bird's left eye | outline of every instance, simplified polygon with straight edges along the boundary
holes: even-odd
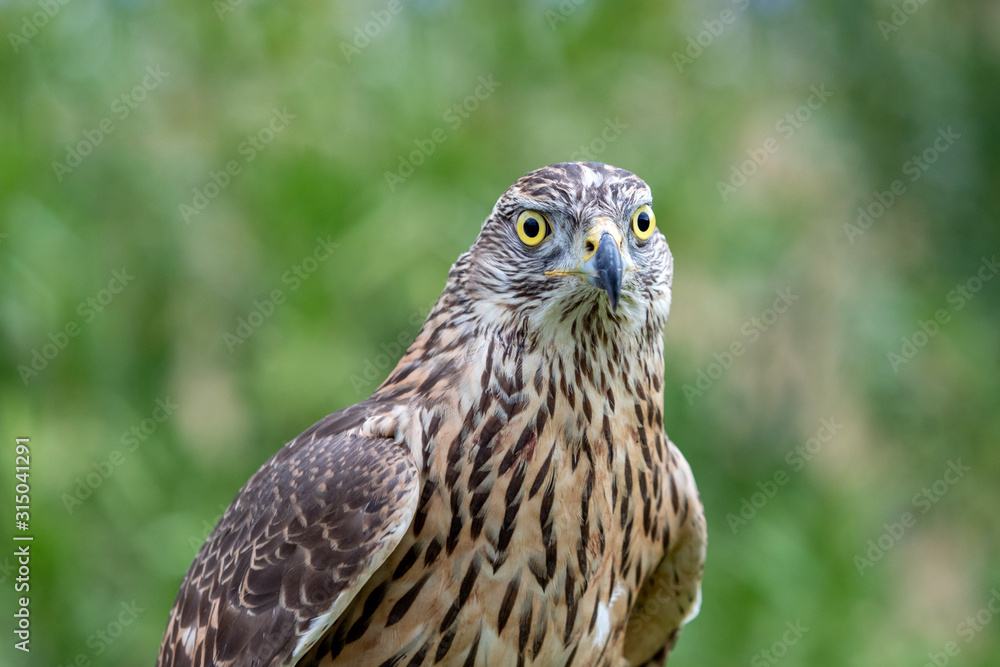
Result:
[[[632,218],[632,230],[636,237],[641,241],[645,241],[649,239],[655,230],[655,216],[649,205],[643,205],[634,212]]]
[[[520,213],[517,220],[516,227],[519,238],[528,246],[535,246],[541,243],[551,232],[551,228],[546,217],[542,213],[532,210],[525,210]]]

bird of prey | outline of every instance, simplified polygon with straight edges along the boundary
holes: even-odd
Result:
[[[681,627],[698,612],[706,541],[704,514],[691,469],[663,430],[663,331],[671,301],[673,258],[654,217],[649,186],[629,171],[598,163],[561,163],[527,173],[500,197],[471,248],[452,267],[444,290],[413,343],[382,385],[368,399],[327,416],[287,444],[252,476],[215,527],[184,578],[159,652],[159,667],[327,665],[416,666],[530,665],[618,667],[665,664]]]

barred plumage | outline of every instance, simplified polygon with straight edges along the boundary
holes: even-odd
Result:
[[[703,511],[691,470],[662,428],[663,328],[669,311],[673,261],[665,239],[655,227],[648,186],[628,171],[596,163],[562,163],[528,173],[500,198],[471,249],[455,262],[443,293],[416,339],[385,382],[367,400],[328,416],[280,450],[245,486],[201,549],[183,582],[163,640],[158,665],[625,665],[664,664],[682,625],[697,612],[706,539]]]

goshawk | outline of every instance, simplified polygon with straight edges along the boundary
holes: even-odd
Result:
[[[689,465],[663,429],[663,331],[671,301],[673,258],[654,218],[649,187],[632,173],[600,163],[561,163],[528,173],[502,195],[471,248],[452,267],[444,291],[412,345],[382,385],[368,399],[329,415],[287,444],[248,481],[204,544],[183,580],[156,663],[166,666],[457,665],[663,665],[681,628],[698,611],[706,538],[703,509]]]

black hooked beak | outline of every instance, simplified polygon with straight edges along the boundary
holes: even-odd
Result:
[[[617,306],[620,300],[622,279],[624,270],[624,263],[621,253],[615,240],[610,233],[604,232],[600,238],[596,252],[583,266],[589,269],[588,278],[590,283],[606,292],[613,312],[617,311]]]

